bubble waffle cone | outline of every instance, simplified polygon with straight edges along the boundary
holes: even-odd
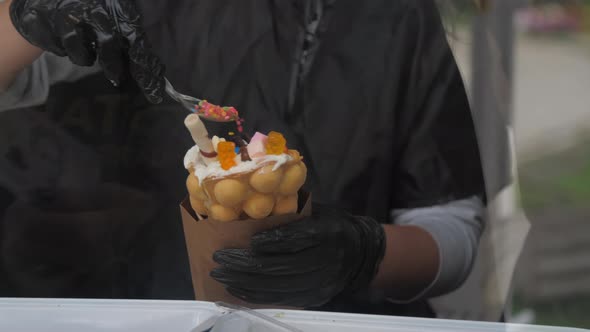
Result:
[[[298,192],[306,180],[307,168],[296,151],[288,152],[293,157],[290,161],[277,167],[275,161],[263,164],[251,171],[235,174],[221,178],[206,179],[201,184],[193,172],[187,177],[187,187],[189,194],[191,207],[198,215],[207,216],[217,221],[226,222],[241,219],[262,219],[272,215],[280,215],[291,214],[297,212]]]
[[[238,136],[230,132],[228,139],[215,136],[210,138],[206,127],[199,116],[214,113],[222,118],[230,118],[229,109],[205,107],[202,114],[189,114],[184,123],[196,144],[188,150],[184,159],[184,166],[189,172],[186,184],[189,195],[181,204],[181,213],[196,300],[227,302],[253,308],[263,308],[269,306],[248,304],[230,295],[222,284],[210,277],[210,272],[217,266],[212,257],[217,250],[228,249],[248,248],[252,235],[293,221],[311,213],[310,195],[300,190],[306,179],[307,169],[300,154],[295,150],[289,150],[284,136],[280,133],[272,131],[267,135],[257,132],[250,138]],[[238,116],[238,130],[241,131],[241,120]]]
[[[208,275],[217,265],[212,258],[214,251],[230,248],[245,248],[249,246],[251,236],[261,231],[273,228],[298,219],[311,213],[310,195],[300,190],[305,180],[307,169],[297,151],[288,151],[293,159],[274,170],[275,162],[263,164],[251,171],[220,178],[207,179],[200,184],[192,169],[187,179],[187,188],[190,195],[181,203],[181,212],[193,283],[196,299],[204,301],[220,301],[237,304],[252,308],[269,308],[269,306],[246,303],[230,295],[222,285]]]

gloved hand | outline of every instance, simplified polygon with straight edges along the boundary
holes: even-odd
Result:
[[[13,0],[10,9],[11,20],[19,33],[32,44],[60,56],[68,56],[74,64],[89,66],[98,61],[108,79],[116,85],[120,83],[123,74],[129,72],[151,103],[161,103],[164,90],[164,67],[158,57],[152,53],[140,24],[141,19],[133,0]]]
[[[216,280],[226,285],[229,293],[250,303],[303,307],[310,307],[322,305],[339,295],[352,295],[359,291],[366,289],[374,278],[385,251],[385,235],[381,225],[370,218],[353,216],[345,212],[322,206],[313,206],[313,216],[253,236],[250,249],[226,249],[214,253],[214,259],[220,266],[211,272],[211,276]]]

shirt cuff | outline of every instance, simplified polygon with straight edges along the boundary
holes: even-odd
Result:
[[[21,71],[17,76],[9,88],[0,93],[0,111],[15,109],[39,105],[43,103],[47,98],[49,91],[49,81],[46,68],[47,66],[45,59],[42,57]]]
[[[22,100],[24,95],[27,88],[30,68],[26,68],[23,72],[19,73],[15,79],[12,83],[6,90],[0,91],[0,109],[8,108],[17,104]]]

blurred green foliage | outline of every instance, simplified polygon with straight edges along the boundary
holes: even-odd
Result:
[[[523,206],[534,228],[536,220],[544,216],[550,211],[561,211],[564,216],[568,215],[572,210],[581,211],[590,215],[590,139],[583,134],[578,143],[572,147],[559,152],[519,166],[521,197]],[[516,291],[513,304],[513,311],[516,315],[523,309],[532,309],[535,313],[535,324],[584,328],[590,328],[590,297],[577,296],[538,303],[531,303],[523,302]]]
[[[556,326],[576,328],[590,328],[590,316],[587,314],[590,313],[590,298],[586,297],[566,300],[556,301],[552,303],[538,304],[534,305],[532,308],[528,305],[523,303],[516,297],[513,304],[514,314],[518,314],[521,310],[528,309],[532,309],[535,314],[535,319],[534,323],[538,325]]]
[[[523,206],[527,212],[534,213],[539,210],[549,208],[564,208],[573,207],[590,209],[590,140],[584,140],[572,148],[560,152],[519,166],[521,197]]]

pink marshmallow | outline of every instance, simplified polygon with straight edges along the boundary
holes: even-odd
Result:
[[[262,156],[266,155],[266,148],[265,150],[267,140],[267,136],[259,132],[256,132],[247,147],[249,156],[253,158],[258,157],[262,157]]]

